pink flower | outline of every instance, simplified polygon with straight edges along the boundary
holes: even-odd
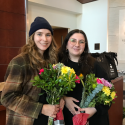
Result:
[[[54,67],[53,65],[53,69],[57,69],[57,68],[56,64]]]
[[[80,78],[76,75],[75,79],[79,79],[75,81],[75,82],[79,84],[80,82]]]
[[[97,77],[97,82],[98,84],[102,84],[102,81],[98,78]]]
[[[43,70],[45,69],[41,69],[39,74],[40,74],[45,71]]]
[[[103,85],[111,88],[112,86],[112,84],[108,82],[108,81],[103,78],[101,78]]]

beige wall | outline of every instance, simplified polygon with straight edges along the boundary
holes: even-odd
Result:
[[[109,14],[108,29],[108,51],[116,52],[118,55],[118,62],[119,60],[118,70],[125,70],[125,60],[121,60],[121,58],[119,59],[120,56],[125,56],[125,55],[121,55],[122,53],[120,52],[119,39],[120,34],[119,33],[119,18],[120,10],[125,10],[125,0],[109,0]],[[124,46],[125,48],[125,43]],[[125,52],[125,49],[124,50]]]
[[[55,8],[59,9],[64,10],[78,14],[82,13],[82,4],[76,0],[27,0],[30,2],[35,3],[46,6]]]
[[[86,34],[88,38],[90,52],[93,53],[100,52],[98,53],[102,52],[107,51],[107,32],[108,24],[107,26],[108,16],[108,0],[99,0],[85,4],[82,5],[83,9],[82,10],[82,14],[77,16],[77,28],[82,29]],[[100,50],[96,50],[94,49],[95,47],[94,48],[95,43],[100,43]]]
[[[28,22],[27,20],[28,29],[27,33],[28,33],[30,24],[32,23],[35,18],[35,17],[40,16],[46,18],[51,25],[54,26],[65,28],[68,28],[69,30],[76,29],[77,27],[77,21],[76,14],[77,13],[66,10],[52,7],[43,5],[41,4],[36,3],[32,2],[29,1],[28,4]],[[82,4],[81,5],[82,7]]]

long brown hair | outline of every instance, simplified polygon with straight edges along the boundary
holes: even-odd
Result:
[[[57,63],[57,45],[52,35],[52,40],[51,44],[48,48],[43,54],[42,56],[38,50],[38,47],[36,45],[34,41],[34,34],[36,33],[34,33],[28,38],[27,43],[27,44],[22,47],[21,50],[20,49],[22,55],[28,55],[30,63],[30,65],[33,69],[37,69],[39,70],[44,67],[47,67],[48,69],[48,65],[49,63],[53,64]]]

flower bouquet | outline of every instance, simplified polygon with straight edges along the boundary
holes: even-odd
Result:
[[[48,103],[53,105],[58,104],[59,104],[60,99],[66,94],[67,94],[68,91],[72,91],[74,87],[75,88],[76,84],[75,86],[75,81],[77,81],[76,76],[74,69],[72,69],[69,67],[68,67],[61,63],[59,63],[54,65],[49,64],[49,69],[45,68],[41,69],[39,75],[38,75],[33,78],[35,79],[30,82],[33,82],[33,86],[37,86],[37,87],[42,89],[43,90],[44,90],[47,95],[46,99]],[[62,110],[60,108],[60,110],[57,114],[58,119],[57,117],[55,120],[63,120]],[[48,125],[53,125],[53,118],[51,117],[49,117],[48,121]],[[41,93],[40,95],[41,95],[45,93]],[[54,122],[55,124],[57,123],[55,122]]]
[[[92,73],[86,76],[86,78],[85,85],[82,80],[83,78],[82,73],[79,77],[79,80],[80,78],[83,85],[83,87],[82,98],[80,104],[80,108],[95,107],[96,103],[97,104],[112,105],[110,104],[114,102],[112,101],[117,97],[116,94],[114,87],[114,85],[103,78],[96,78],[94,73],[93,75]],[[83,112],[81,112],[81,113],[73,117],[73,125],[86,125],[88,116],[90,115]],[[77,120],[76,118],[77,116]]]

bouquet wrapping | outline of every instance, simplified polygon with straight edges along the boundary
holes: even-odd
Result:
[[[92,73],[86,76],[86,80],[85,83],[82,81],[83,77],[82,73],[81,75],[80,73],[79,80],[80,78],[83,85],[83,87],[82,98],[80,104],[80,108],[95,107],[96,104],[101,104],[108,105],[110,106],[113,101],[117,98],[115,90],[114,85],[103,78],[96,78],[94,73],[93,75]],[[78,125],[80,124],[76,124],[78,120],[81,121],[78,119],[84,119],[84,115],[85,115],[86,123],[85,121],[83,125],[86,124],[87,120],[87,119],[89,115],[85,113],[82,114],[82,113],[83,112],[79,113],[83,115],[79,115],[79,114],[73,117],[73,121],[73,125]],[[77,117],[77,119],[75,118],[74,117]]]
[[[68,67],[61,63],[58,63],[54,65],[49,64],[49,68],[48,69],[46,68],[41,69],[39,75],[35,76],[34,79],[35,80],[30,81],[33,82],[33,86],[35,86],[44,90],[47,95],[46,99],[48,103],[53,105],[58,104],[59,104],[60,99],[66,94],[67,94],[68,91],[72,91],[75,86],[75,82],[77,82],[75,71],[69,67]],[[63,116],[61,108],[60,110],[57,114],[57,116],[55,120],[54,119],[54,124],[58,125],[59,122],[58,120],[63,120]],[[53,118],[51,117],[49,117],[48,121],[48,125],[53,125]],[[40,95],[44,94],[45,93],[41,93]],[[62,121],[61,123],[60,125],[62,125]],[[58,123],[56,123],[57,121]]]
[[[73,118],[73,125],[86,125],[87,123],[87,119],[89,115],[90,114],[83,113],[82,113],[75,115]]]
[[[64,125],[64,120],[63,116],[62,109],[60,109],[56,116],[56,118],[54,120],[54,125]]]

